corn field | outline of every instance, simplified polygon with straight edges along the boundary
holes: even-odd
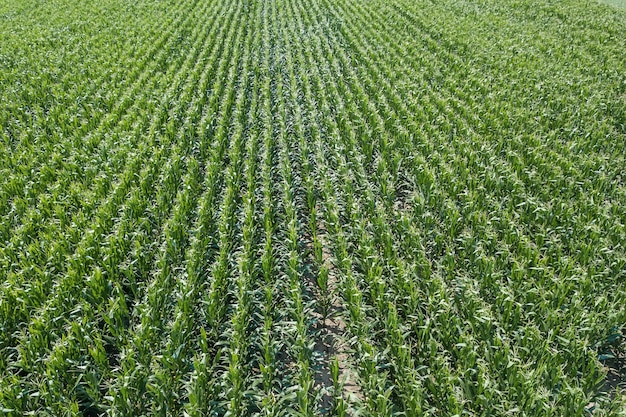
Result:
[[[626,416],[626,12],[589,0],[15,0],[0,0],[0,415],[15,416],[554,416]]]

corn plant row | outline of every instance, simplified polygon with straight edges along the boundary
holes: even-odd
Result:
[[[83,118],[89,120],[89,124],[77,127],[65,121],[64,117],[74,117],[81,112],[79,100],[74,106],[58,106],[58,111],[64,112],[56,116],[56,124],[62,131],[52,133],[57,141],[39,140],[34,144],[40,146],[35,159],[28,155],[25,159],[17,159],[14,155],[10,165],[15,169],[20,169],[25,174],[17,178],[9,179],[23,181],[19,183],[13,183],[5,195],[7,202],[13,200],[17,208],[30,208],[30,204],[20,205],[20,200],[36,198],[48,189],[55,186],[49,183],[57,178],[58,168],[53,170],[49,160],[60,151],[67,156],[68,151],[87,174],[83,180],[87,184],[93,181],[93,176],[100,170],[105,169],[106,165],[89,169],[86,165],[95,162],[88,158],[95,154],[99,145],[108,143],[101,139],[118,121],[122,114],[130,108],[130,114],[136,114],[131,108],[140,109],[142,101],[132,99],[143,86],[147,92],[153,88],[144,84],[152,79],[156,68],[162,69],[169,55],[165,52],[180,39],[180,29],[176,32],[173,28],[185,28],[192,17],[188,15],[187,22],[182,20],[183,12],[187,13],[194,8],[189,4],[181,4],[180,13],[172,13],[171,20],[162,20],[162,29],[169,28],[152,44],[145,44],[145,50],[139,51],[144,60],[133,64],[134,69],[132,73],[120,72],[116,73],[117,78],[91,81],[87,86],[92,88],[99,87],[97,91],[87,91],[83,95],[97,97],[111,93],[119,89],[117,103],[107,104],[106,110]],[[71,148],[58,150],[58,139],[67,136],[75,138]],[[14,222],[20,219],[15,217],[21,210],[11,216]],[[41,121],[44,125],[50,122],[49,117]],[[36,175],[36,181],[29,182],[31,175]],[[113,54],[114,62],[123,58]],[[97,158],[96,162],[111,162]],[[59,191],[63,192],[67,187],[60,186]],[[118,51],[126,51],[128,47],[123,47]],[[57,160],[57,164],[63,165],[63,161]],[[74,207],[70,206],[66,208],[73,211]],[[10,222],[3,222],[3,225],[8,226]],[[110,89],[110,84],[118,87]],[[25,196],[23,191],[28,191]]]
[[[625,147],[626,71],[624,13],[590,2],[377,0],[157,1],[19,2],[0,4],[0,169],[0,409],[6,415],[139,416],[265,416],[624,415],[626,225]]]
[[[112,186],[110,177],[102,176],[95,183],[96,187],[92,196],[87,192],[81,196],[81,191],[76,188],[74,200],[82,200],[91,201],[90,205],[84,206],[82,211],[75,217],[69,212],[61,207],[51,207],[57,199],[62,201],[67,199],[57,193],[40,195],[41,201],[40,207],[32,209],[33,217],[23,222],[21,227],[12,234],[12,241],[14,245],[7,245],[5,255],[13,259],[13,262],[17,262],[26,250],[33,262],[50,263],[50,272],[54,271],[54,257],[66,252],[75,250],[75,243],[81,231],[88,228],[86,221],[89,219],[89,214],[98,209],[97,204],[101,203],[106,195],[111,193]],[[18,295],[10,294],[15,297],[29,297],[24,304],[25,309],[37,305],[35,300],[46,295],[49,291],[50,278],[54,275],[47,274],[34,279],[33,274],[38,274],[37,269],[29,268],[14,277],[21,280],[27,285]],[[37,239],[38,230],[46,220],[45,212],[61,216],[58,222],[51,222],[48,227],[41,232],[43,239]],[[38,288],[30,288],[28,284],[33,279],[44,285]],[[128,129],[139,114],[131,113],[133,119],[129,119],[129,124],[121,126],[124,129]],[[69,187],[70,183],[64,184],[60,183],[54,187],[60,192]],[[15,323],[19,323],[21,316],[13,309],[15,316]],[[20,289],[16,281],[11,288],[15,290]],[[8,327],[5,334],[10,335],[13,330]],[[136,130],[134,136],[139,138],[140,131]],[[174,62],[171,68],[177,68]],[[58,233],[65,237],[60,239]],[[34,243],[28,240],[34,238]],[[59,259],[58,265],[63,261]]]

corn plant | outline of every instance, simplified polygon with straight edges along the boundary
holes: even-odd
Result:
[[[596,2],[519,0],[469,2],[410,0],[217,0],[38,2],[0,2],[0,383],[0,414],[61,416],[216,416],[461,416],[624,416],[626,233],[626,146],[626,33],[623,11]]]

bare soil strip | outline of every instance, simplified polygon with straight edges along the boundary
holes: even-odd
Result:
[[[317,372],[315,376],[316,385],[322,394],[320,408],[327,414],[334,405],[334,386],[331,371],[331,363],[337,358],[339,373],[339,378],[343,391],[342,395],[345,401],[349,404],[363,400],[363,395],[358,383],[358,376],[354,369],[354,366],[347,337],[347,327],[342,317],[343,306],[339,292],[339,285],[336,268],[332,263],[332,255],[325,237],[326,231],[325,227],[318,220],[318,237],[322,244],[324,266],[328,267],[328,314],[324,318],[321,307],[314,309],[311,313],[315,319],[315,324],[313,328],[315,337],[314,353],[313,354]],[[323,302],[323,295],[316,281],[317,268],[309,268],[306,275],[305,285],[308,293],[319,302]],[[313,244],[309,239],[307,246],[311,254],[313,253]]]

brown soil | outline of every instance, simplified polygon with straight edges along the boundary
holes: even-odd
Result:
[[[343,397],[349,404],[364,399],[358,383],[358,378],[353,368],[353,363],[348,343],[346,339],[347,329],[341,313],[344,309],[339,294],[337,272],[331,261],[332,257],[327,240],[325,239],[326,231],[322,224],[318,224],[318,236],[321,241],[323,250],[323,261],[329,269],[328,286],[330,297],[329,303],[330,305],[328,317],[323,318],[321,312],[317,310],[312,313],[316,319],[314,355],[318,360],[315,380],[317,387],[322,391],[321,406],[323,410],[329,411],[333,405],[333,382],[330,370],[330,364],[337,358],[339,369],[339,378],[343,388]],[[322,296],[315,277],[312,273],[306,280],[307,291],[319,301]],[[311,241],[307,245],[312,258],[313,249]]]

